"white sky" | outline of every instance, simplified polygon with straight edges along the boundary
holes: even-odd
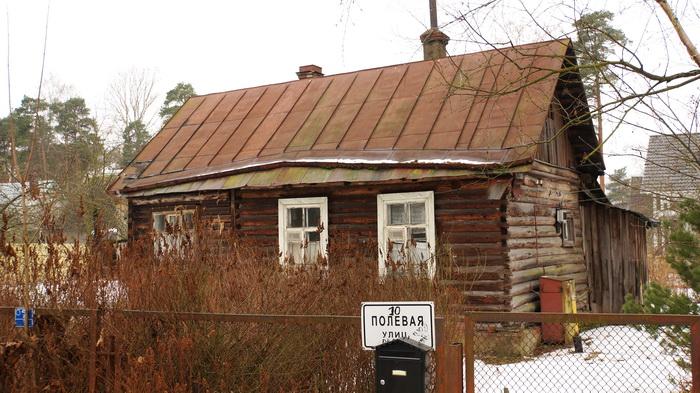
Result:
[[[418,37],[428,25],[428,0],[358,0],[349,8],[338,0],[181,1],[129,0],[51,0],[45,75],[50,85],[63,84],[71,86],[73,93],[85,98],[97,117],[105,117],[105,91],[117,75],[132,68],[149,69],[156,73],[160,104],[165,92],[181,81],[191,83],[199,94],[247,87],[295,79],[299,65],[316,64],[323,67],[324,73],[331,74],[422,59],[422,51]],[[36,95],[40,73],[47,0],[0,0],[1,11],[0,22],[0,117],[8,113],[7,90],[7,26],[9,31],[12,107],[18,106],[23,95]],[[641,6],[625,9],[616,1],[592,0],[573,2],[578,9],[607,7],[617,13],[616,24],[649,53],[658,53],[663,46],[659,26],[663,27],[664,20],[655,21],[649,7]],[[488,30],[501,40],[506,34],[518,44],[548,38],[520,16],[514,21],[507,10],[491,15],[493,28]],[[628,148],[646,145],[646,133],[626,128],[611,140],[605,152],[625,152]],[[531,1],[541,23],[562,33],[568,31],[572,15],[537,6],[540,1]],[[454,54],[475,50],[477,46],[459,39],[464,37],[464,26],[453,24],[443,30],[454,39],[448,48]],[[467,8],[468,1],[438,0],[441,23],[449,21],[448,14]],[[640,174],[643,163],[626,158],[606,157],[608,171],[627,164],[633,173]],[[666,59],[684,59],[684,51],[671,41],[672,54],[660,53],[658,66],[665,66]],[[520,1],[507,0],[507,6],[519,7]],[[700,31],[691,25],[691,33]]]

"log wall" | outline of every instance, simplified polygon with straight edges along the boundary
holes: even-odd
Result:
[[[592,312],[621,312],[625,295],[630,294],[639,299],[644,286],[647,282],[646,221],[638,215],[626,210],[593,202],[583,202],[580,209],[583,223],[584,250],[589,273],[588,278],[590,291],[590,301]]]
[[[439,277],[460,290],[462,297],[453,303],[462,310],[495,310],[506,311],[510,309],[510,275],[505,246],[506,238],[505,193],[511,182],[511,177],[501,179],[459,180],[372,185],[316,186],[270,189],[241,189],[229,191],[130,199],[130,227],[132,238],[146,235],[152,227],[152,212],[197,207],[199,221],[223,221],[225,227],[248,239],[270,255],[278,255],[278,198],[287,198],[324,196],[328,198],[329,230],[329,253],[331,262],[341,256],[333,253],[334,249],[344,249],[349,243],[365,251],[372,260],[377,260],[377,194],[433,190],[434,194]]]
[[[134,198],[129,198],[129,211],[128,224],[130,240],[150,236],[153,226],[153,213],[180,210],[195,210],[198,223],[214,230],[230,231],[232,229],[230,191],[212,191],[186,194],[173,194]]]
[[[533,170],[526,174],[517,175],[514,180],[507,210],[508,238],[507,242],[509,263],[512,276],[510,292],[512,311],[539,311],[539,278],[544,275],[571,278],[575,279],[579,309],[588,309],[587,299],[588,283],[584,257],[578,194],[579,188],[578,175],[573,171],[539,163]],[[556,212],[558,208],[566,209],[574,213],[575,241],[573,246],[564,246],[562,239],[556,228]]]

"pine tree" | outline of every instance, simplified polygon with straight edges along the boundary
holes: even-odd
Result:
[[[670,224],[672,228],[666,259],[691,291],[684,293],[675,293],[670,289],[658,283],[651,283],[644,292],[643,303],[637,303],[631,295],[627,296],[623,311],[631,313],[672,314],[685,314],[700,315],[700,204],[698,200],[687,199],[680,204],[680,213],[678,219]],[[677,361],[682,367],[690,368],[686,361],[690,354],[690,333],[687,326],[670,326],[668,327],[647,327],[646,330],[659,339],[666,348],[673,351],[679,351],[682,355],[677,357]]]
[[[613,174],[610,177],[610,181],[606,189],[606,194],[608,198],[613,205],[628,208],[630,196],[629,178],[627,174],[627,169],[624,167],[614,170]]]
[[[121,163],[122,167],[127,166],[134,158],[140,150],[148,141],[150,137],[145,125],[137,119],[126,126],[122,133],[123,142],[122,147],[122,152]]]
[[[623,31],[610,26],[614,14],[608,11],[597,11],[583,14],[573,24],[577,31],[578,39],[574,43],[579,63],[579,71],[584,84],[587,96],[594,100],[593,112],[598,121],[596,125],[599,142],[602,146],[604,140],[603,133],[603,124],[601,113],[603,103],[602,90],[605,85],[613,85],[617,79],[616,74],[610,70],[606,61],[613,53],[613,48],[617,45],[625,45],[628,41]],[[604,189],[604,176],[600,176],[600,186]]]
[[[166,97],[159,113],[162,119],[164,124],[171,118],[188,99],[196,94],[192,84],[180,82],[172,89],[166,93]]]

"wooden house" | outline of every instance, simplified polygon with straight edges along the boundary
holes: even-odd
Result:
[[[446,35],[431,29],[422,36],[427,60],[328,76],[317,66],[300,67],[299,80],[192,97],[145,147],[109,189],[128,199],[130,239],[143,237],[170,224],[184,224],[196,218],[212,227],[254,240],[261,247],[280,256],[280,264],[312,263],[319,256],[332,256],[336,237],[348,233],[359,247],[371,243],[376,251],[378,274],[386,274],[395,260],[419,262],[431,275],[439,268],[450,269],[452,283],[461,287],[463,297],[454,301],[468,310],[535,311],[538,307],[538,279],[542,274],[575,278],[580,308],[617,312],[626,293],[638,294],[646,278],[645,217],[610,205],[595,181],[604,169],[602,155],[594,150],[598,143],[589,117],[583,85],[575,68],[576,58],[569,40],[556,40],[456,56],[445,56]],[[435,266],[435,252],[447,249],[454,260],[447,266]]]

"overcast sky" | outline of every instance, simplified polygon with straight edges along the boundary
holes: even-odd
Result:
[[[179,1],[112,0],[52,0],[50,6],[45,72],[49,87],[62,84],[72,86],[72,94],[83,96],[98,117],[105,115],[105,91],[118,74],[133,68],[151,70],[156,74],[160,105],[165,92],[181,81],[191,83],[200,94],[292,80],[299,65],[316,64],[323,67],[324,74],[332,74],[423,59],[418,37],[428,26],[428,0],[357,0],[351,3],[332,0]],[[3,65],[0,69],[0,117],[7,114],[7,26],[9,30],[9,52],[12,107],[18,106],[23,95],[36,95],[39,78],[48,0],[0,0],[2,6],[0,55]],[[592,1],[571,3],[597,9],[605,6],[617,13],[616,23],[631,36],[652,43],[662,32],[647,28],[652,14],[647,9],[623,9],[622,2]],[[517,43],[530,42],[548,37],[522,20],[511,21],[509,12],[491,16],[494,36],[501,38],[506,35]],[[646,135],[632,129],[610,140],[609,152],[620,152],[646,143]],[[562,34],[570,30],[571,15],[548,14],[548,9],[537,9],[538,1],[532,1],[542,24]],[[473,43],[462,40],[464,27],[456,23],[443,28],[453,39],[448,49],[455,54],[477,49]],[[448,22],[456,10],[464,9],[466,1],[438,0],[441,23]],[[627,164],[634,173],[641,173],[642,163],[638,161],[610,157],[605,159],[610,170]],[[663,58],[683,58],[683,51],[672,45],[675,51]],[[645,50],[659,50],[648,45]]]

